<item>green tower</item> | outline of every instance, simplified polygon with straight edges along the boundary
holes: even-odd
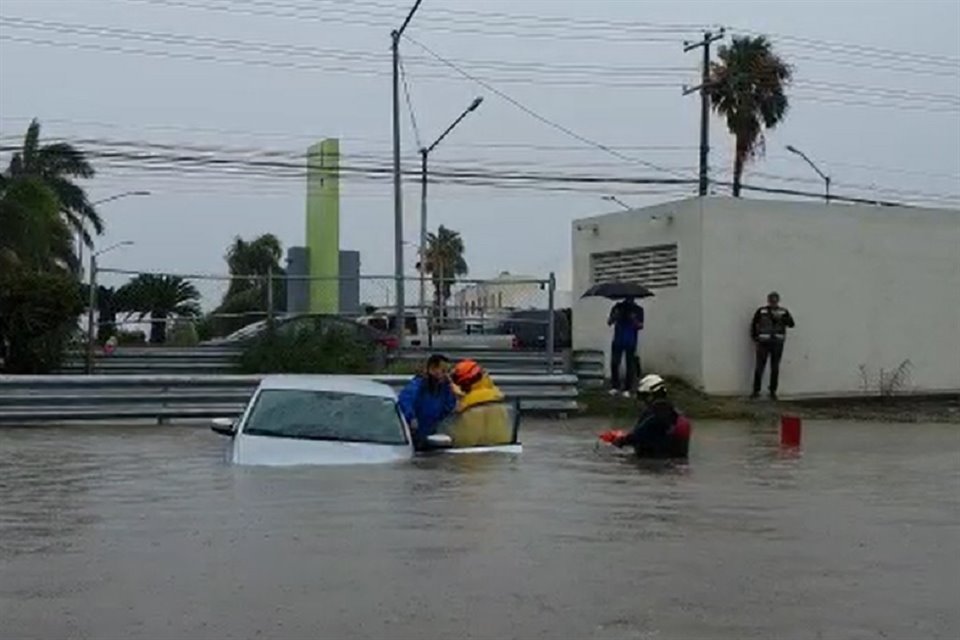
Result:
[[[307,160],[306,242],[308,251],[308,272],[312,279],[309,285],[309,309],[311,313],[335,314],[339,312],[339,141],[335,139],[326,139],[308,148]]]

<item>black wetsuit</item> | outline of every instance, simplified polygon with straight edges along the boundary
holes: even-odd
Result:
[[[680,443],[677,438],[671,437],[670,433],[679,418],[679,414],[669,400],[665,398],[659,398],[652,401],[639,417],[634,429],[619,442],[618,446],[633,446],[638,456],[663,458],[672,457],[686,457],[687,444],[685,439]]]

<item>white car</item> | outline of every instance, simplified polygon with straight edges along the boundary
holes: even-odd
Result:
[[[277,375],[263,379],[239,419],[219,418],[213,421],[212,430],[232,438],[229,459],[233,464],[279,466],[306,465],[344,465],[398,462],[412,459],[415,454],[410,430],[399,409],[395,392],[387,385],[358,377],[310,375]],[[428,450],[455,453],[491,452],[518,453],[523,449],[517,440],[519,413],[514,405],[505,403],[502,409],[512,422],[512,442],[488,446],[453,447],[453,438],[443,432],[465,414],[456,415],[427,440]]]

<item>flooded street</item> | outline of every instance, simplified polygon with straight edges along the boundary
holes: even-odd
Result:
[[[522,457],[449,456],[384,467],[271,469],[233,468],[222,462],[227,441],[202,428],[176,426],[31,428],[0,430],[0,627],[4,638],[291,638],[295,637],[396,638],[957,638],[960,630],[960,431],[955,425],[805,424],[803,456],[780,455],[774,428],[734,424],[698,424],[689,467],[646,465],[594,449],[591,433],[605,427],[597,422],[525,422]]]

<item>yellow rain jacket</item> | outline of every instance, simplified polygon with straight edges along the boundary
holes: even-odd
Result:
[[[504,395],[494,383],[486,372],[479,382],[474,385],[469,391],[461,396],[457,409],[458,414],[447,431],[453,441],[453,446],[459,448],[463,447],[488,446],[511,444],[513,439],[513,424],[511,407],[504,401]]]

